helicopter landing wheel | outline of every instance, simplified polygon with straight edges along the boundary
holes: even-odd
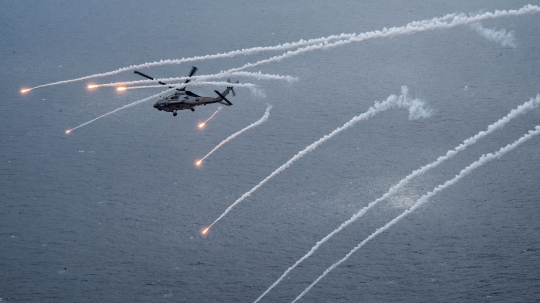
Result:
[[[177,113],[175,112],[174,111],[173,116],[177,116]]]
[[[191,108],[191,111],[194,112],[196,110],[193,108]]]

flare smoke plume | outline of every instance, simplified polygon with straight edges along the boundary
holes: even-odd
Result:
[[[514,142],[500,149],[496,152],[483,155],[476,161],[465,168],[453,178],[438,186],[423,196],[411,207],[382,227],[378,229],[354,248],[343,258],[329,267],[329,268],[301,293],[293,302],[293,303],[297,301],[310,291],[312,287],[318,283],[322,279],[331,271],[345,261],[355,252],[371,240],[381,233],[385,231],[427,202],[439,192],[448,187],[455,184],[458,181],[469,174],[477,168],[489,162],[499,158],[535,136],[540,134],[540,126],[536,126],[535,129],[530,131]]]
[[[208,228],[210,228],[227,214],[238,204],[248,197],[269,180],[276,175],[288,168],[293,163],[308,153],[314,150],[320,145],[339,133],[349,128],[360,121],[366,120],[379,113],[392,108],[401,108],[409,110],[409,119],[413,120],[423,117],[429,117],[432,113],[434,111],[426,107],[424,102],[418,99],[410,99],[408,96],[408,89],[406,86],[402,86],[402,92],[400,96],[392,95],[382,102],[377,102],[365,112],[353,118],[349,121],[329,134],[324,136],[301,151],[294,156],[288,161],[273,172],[249,191],[244,194],[225,210]]]
[[[370,203],[359,211],[333,231],[319,241],[312,247],[310,251],[297,261],[282,274],[254,303],[259,301],[276,286],[295,268],[301,263],[312,255],[315,251],[332,237],[364,215],[370,209],[382,201],[393,195],[407,183],[414,178],[441,164],[445,161],[451,158],[461,151],[474,144],[479,140],[497,130],[502,128],[513,119],[518,117],[536,108],[540,105],[540,93],[535,97],[512,110],[504,117],[487,127],[486,131],[481,131],[474,136],[465,140],[459,145],[452,150],[449,150],[444,156],[440,156],[437,160],[422,167],[414,171],[396,184],[386,193],[381,197]]]
[[[222,107],[223,106],[219,106],[217,110],[206,120],[203,122],[199,124],[199,128],[203,128],[206,124],[207,123],[211,120],[221,111]]]
[[[217,150],[225,144],[230,141],[244,132],[265,122],[268,118],[270,114],[270,110],[271,110],[273,106],[268,104],[266,111],[262,118],[246,127],[235,133],[231,135],[215,147],[206,155],[201,159],[196,162],[197,165],[199,165],[207,158]]]
[[[470,26],[478,33],[478,34],[489,40],[500,44],[504,47],[516,48],[514,33],[514,30],[507,33],[505,29],[502,29],[498,31],[495,28],[493,29],[484,28],[481,23],[475,23]]]
[[[401,27],[385,28],[375,31],[363,33],[358,35],[354,34],[343,34],[308,40],[303,40],[293,43],[288,43],[271,47],[256,47],[249,49],[239,50],[221,54],[201,56],[176,60],[164,60],[156,62],[130,66],[113,71],[74,79],[55,82],[37,86],[24,91],[31,90],[48,86],[63,84],[116,74],[126,71],[134,70],[140,68],[171,64],[178,64],[189,62],[220,58],[226,58],[235,56],[241,54],[250,54],[268,50],[282,50],[299,47],[296,51],[291,51],[279,56],[253,63],[249,63],[240,68],[232,69],[228,71],[219,73],[229,75],[233,72],[271,62],[279,61],[286,58],[303,53],[319,49],[324,49],[375,38],[391,37],[401,35],[406,35],[430,30],[450,28],[462,25],[477,23],[486,20],[509,16],[515,16],[538,13],[540,12],[540,7],[528,4],[517,10],[497,10],[492,13],[490,12],[469,17],[462,13],[458,14],[449,14],[442,17],[429,20],[415,21]],[[329,42],[334,40],[339,40],[333,44]]]
[[[162,94],[169,93],[176,89],[177,88],[173,88],[168,90],[167,90],[160,92],[162,93],[156,94],[151,96],[134,102],[123,106],[105,114],[77,126],[71,129],[66,131],[68,134],[77,129],[92,123],[102,118],[119,111],[136,105],[142,103],[146,102],[158,97]]]

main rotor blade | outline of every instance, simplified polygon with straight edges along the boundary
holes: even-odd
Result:
[[[189,74],[189,77],[191,77],[195,74],[198,69],[197,67],[193,66]],[[192,80],[189,79],[185,79],[187,80],[183,83],[186,84],[188,83]]]
[[[198,69],[197,67],[193,66],[192,65],[192,70],[190,72],[189,77],[193,76],[196,72]]]
[[[133,72],[141,76],[142,76],[151,80],[154,80],[154,78],[147,75],[143,73],[138,71],[135,71]]]
[[[135,71],[133,72],[142,76],[151,80],[156,80],[156,79],[147,75],[143,73],[138,71]],[[167,85],[166,83],[159,81],[158,82],[158,83],[163,85]],[[172,88],[174,87],[170,87],[168,88]]]

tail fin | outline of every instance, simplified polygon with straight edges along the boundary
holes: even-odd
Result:
[[[224,102],[225,101],[218,101],[218,103],[228,106],[231,106],[232,104]]]
[[[213,91],[226,102],[228,106],[233,105],[229,100],[228,101],[224,95],[225,94],[227,94],[230,89],[231,88],[227,88],[224,92],[223,94],[216,90]],[[225,103],[219,102],[223,104]]]

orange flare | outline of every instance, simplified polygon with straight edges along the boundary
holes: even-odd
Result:
[[[92,89],[98,87],[98,85],[92,84],[91,84],[87,86],[88,89]]]
[[[196,165],[199,166],[201,165],[202,161],[203,160],[198,160],[197,162],[196,160]]]
[[[68,134],[72,131],[70,130],[66,130],[66,132],[64,133]]]
[[[23,94],[33,89],[21,89],[21,93],[23,93]]]
[[[209,229],[209,227],[206,228],[201,231],[202,235],[206,235],[208,233]]]
[[[117,87],[117,89],[116,87],[117,91],[125,91],[128,89],[125,87]]]
[[[199,128],[203,128],[205,125],[204,121],[202,124],[201,122],[198,126]]]

